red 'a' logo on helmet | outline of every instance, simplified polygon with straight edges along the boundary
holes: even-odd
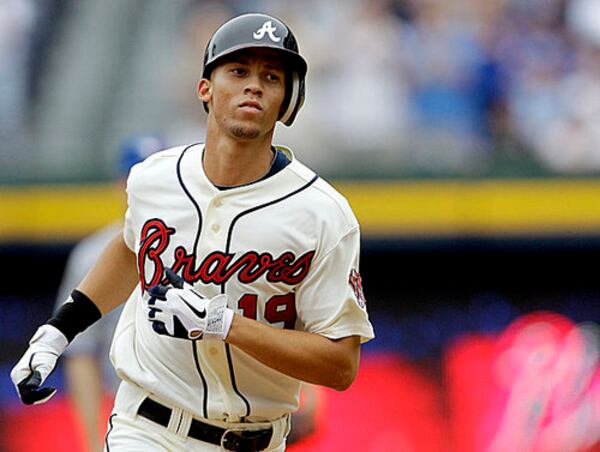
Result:
[[[362,279],[359,273],[356,269],[352,269],[349,276],[349,281],[348,281],[352,288],[354,292],[357,302],[360,307],[364,309],[366,306],[366,301],[363,290],[362,283]]]

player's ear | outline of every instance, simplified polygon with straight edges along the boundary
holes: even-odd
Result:
[[[197,93],[198,99],[202,101],[207,103],[210,101],[212,90],[212,88],[210,80],[203,78],[199,81],[198,85],[198,89]]]

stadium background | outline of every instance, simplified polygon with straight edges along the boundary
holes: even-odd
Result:
[[[534,400],[515,409],[524,413],[536,406],[538,417],[506,427],[513,438],[530,435],[539,450],[600,450],[600,374],[598,370],[598,336],[593,323],[600,321],[600,285],[596,262],[600,245],[600,4],[593,0],[363,0],[252,1],[116,0],[3,0],[0,8],[0,252],[4,277],[0,298],[0,451],[78,450],[78,430],[67,402],[59,396],[46,406],[26,410],[18,404],[8,374],[37,324],[48,318],[68,253],[78,239],[120,216],[122,197],[112,186],[120,143],[133,136],[159,135],[172,146],[202,138],[205,116],[194,96],[204,45],[211,31],[233,13],[263,10],[286,19],[296,34],[309,65],[306,105],[291,130],[280,126],[275,141],[291,145],[297,155],[347,195],[363,227],[362,275],[377,338],[364,348],[362,373],[347,393],[323,391],[317,433],[292,450],[359,450],[470,451],[501,437],[499,425],[511,409],[507,400],[520,387],[499,385],[493,371],[514,330],[506,328],[538,311],[548,337],[525,347],[525,353],[547,350],[553,363],[566,361],[581,372],[566,376],[548,366],[562,376],[547,392],[528,391]],[[565,325],[587,341],[583,351],[563,346]],[[517,365],[507,367],[516,383],[524,376]],[[538,388],[547,374],[528,375]],[[60,368],[51,379],[62,386]]]

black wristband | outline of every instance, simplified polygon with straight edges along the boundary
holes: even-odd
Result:
[[[102,317],[101,312],[91,299],[81,292],[77,290],[73,290],[69,300],[62,305],[48,321],[47,323],[55,327],[63,333],[70,343],[78,333],[83,331]]]

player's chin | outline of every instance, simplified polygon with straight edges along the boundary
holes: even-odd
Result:
[[[246,122],[237,122],[231,125],[229,129],[232,136],[238,139],[243,140],[250,140],[258,138],[261,134],[261,129],[258,125],[254,124],[249,124]]]

